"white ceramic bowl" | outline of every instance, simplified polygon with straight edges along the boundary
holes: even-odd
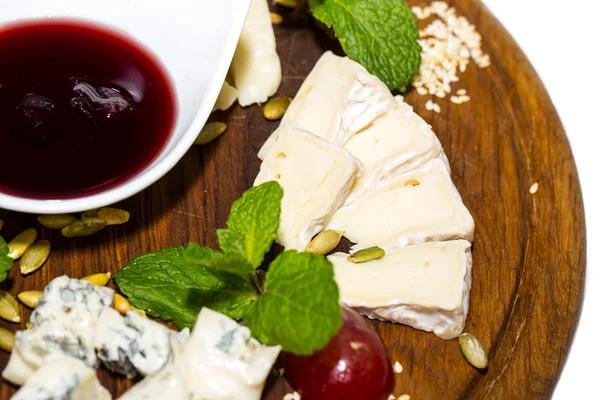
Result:
[[[0,25],[14,22],[48,18],[85,20],[109,27],[128,36],[150,51],[163,65],[172,80],[178,106],[177,122],[169,142],[154,162],[134,177],[119,186],[97,194],[73,199],[57,200],[41,200],[16,197],[0,193],[0,208],[39,214],[64,213],[76,212],[105,206],[136,194],[156,181],[168,172],[180,159],[191,146],[207,119],[216,100],[230,64],[250,5],[250,0],[94,0],[0,0]]]

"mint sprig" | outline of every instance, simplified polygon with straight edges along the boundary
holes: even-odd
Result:
[[[8,246],[4,239],[0,235],[0,282],[4,281],[7,277],[9,272],[13,265],[14,260],[8,256],[9,252]]]
[[[281,345],[284,350],[298,354],[308,355],[325,346],[329,340],[340,328],[342,324],[338,287],[334,280],[333,265],[324,257],[309,253],[299,253],[295,251],[286,251],[277,257],[270,266],[266,276],[266,291],[251,306],[244,317],[254,336],[264,343],[272,345]]]
[[[283,350],[300,354],[309,354],[325,346],[342,325],[338,288],[334,279],[333,266],[325,257],[312,254],[287,251],[278,256],[270,265],[266,274],[259,267],[276,236],[279,223],[283,193],[281,186],[275,182],[268,182],[249,190],[233,204],[226,228],[217,232],[222,253],[192,243],[185,247],[177,247],[139,256],[115,274],[114,278],[119,288],[129,299],[133,305],[146,311],[149,315],[173,321],[181,328],[192,327],[201,308],[207,307],[236,319],[245,319],[254,336],[268,345],[281,345]]]
[[[314,17],[328,27],[333,29],[345,52],[349,57],[365,67],[370,72],[387,84],[390,89],[399,89],[408,85],[418,70],[421,62],[421,48],[418,42],[419,37],[418,28],[415,17],[407,4],[404,0],[309,0],[309,7]]]

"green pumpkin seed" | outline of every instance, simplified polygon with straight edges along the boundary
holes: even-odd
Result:
[[[323,255],[327,254],[336,248],[340,241],[344,233],[334,230],[324,230],[317,235],[309,244],[306,249],[307,252],[311,252],[319,255]]]
[[[198,145],[203,145],[208,143],[212,141],[218,137],[225,132],[227,128],[227,124],[222,122],[210,122],[204,126],[193,144]]]
[[[8,256],[15,260],[21,257],[30,246],[34,243],[37,236],[37,231],[32,228],[26,230],[22,232],[18,235],[12,240],[8,243],[9,251]]]
[[[86,211],[81,215],[81,219],[93,218],[97,218],[98,217],[98,213],[100,209],[93,209],[95,210],[90,210]]]
[[[48,228],[55,230],[59,230],[77,221],[77,219],[75,216],[68,214],[56,214],[54,215],[40,215],[37,219],[39,223]]]
[[[97,217],[105,220],[107,225],[118,225],[123,224],[129,221],[130,217],[130,213],[124,210],[110,207],[106,207],[101,209],[97,211]]]
[[[479,340],[474,336],[468,333],[464,333],[459,336],[459,344],[462,352],[464,356],[469,363],[476,368],[481,369],[487,368],[488,364],[488,356],[487,352]]]
[[[377,246],[367,248],[356,252],[348,256],[348,261],[355,263],[362,263],[378,259],[385,255],[385,250]]]
[[[11,322],[18,323],[21,321],[20,314],[20,310],[19,305],[15,298],[10,294],[4,291],[0,290],[0,318]]]
[[[270,15],[272,24],[276,24],[274,25],[280,24],[283,22],[283,18],[280,14],[273,12],[271,12]]]
[[[11,352],[14,346],[15,340],[15,335],[11,332],[4,328],[0,327],[0,349],[5,350],[3,351]]]
[[[26,329],[31,329],[33,326],[33,324],[29,321],[28,321],[25,323]]]
[[[28,274],[33,272],[40,268],[45,263],[48,258],[50,254],[51,249],[50,242],[46,240],[40,240],[28,249],[24,254],[21,260],[20,265],[21,274]]]
[[[267,103],[264,107],[263,112],[264,117],[269,120],[278,120],[283,117],[293,98],[287,97],[279,97],[274,99],[273,99]]]
[[[62,235],[68,238],[83,237],[92,235],[98,232],[106,226],[106,221],[100,218],[85,218],[87,219],[80,220],[66,227],[61,230]]]
[[[26,291],[18,294],[17,296],[19,300],[20,301],[25,305],[30,308],[35,308],[39,304],[39,300],[43,292],[39,291]]]
[[[298,5],[298,1],[296,0],[275,0],[275,4],[276,3],[279,5],[290,8],[294,8]]]

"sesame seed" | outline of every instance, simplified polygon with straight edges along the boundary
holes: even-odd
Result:
[[[284,395],[283,400],[294,400],[294,396],[293,393],[288,393]]]
[[[399,396],[397,400],[410,400],[411,397],[407,394],[402,394],[404,395]]]
[[[392,394],[391,393],[387,400],[396,400],[394,395]]]
[[[470,100],[470,97],[466,95],[463,95],[458,98],[462,101],[460,102],[466,102]]]
[[[433,111],[437,113],[441,113],[441,107],[439,105],[434,103],[432,107]]]
[[[394,364],[394,370],[396,374],[398,374],[402,373],[403,369],[402,365],[397,361]]]
[[[425,106],[427,110],[432,110],[433,108],[433,104],[434,104],[432,100],[428,100]]]
[[[530,195],[531,194],[535,194],[538,191],[539,185],[537,182],[533,184],[532,184],[529,190]]]
[[[460,89],[455,93],[458,95],[466,95],[467,91],[464,89]]]
[[[413,7],[413,11],[419,20],[433,15],[435,19],[419,31],[419,43],[422,48],[422,62],[419,70],[412,83],[419,95],[430,95],[442,98],[451,93],[451,84],[459,81],[459,73],[465,72],[471,59],[479,68],[485,68],[491,65],[490,57],[481,51],[481,36],[467,19],[456,14],[456,10],[443,1],[433,1],[429,7]],[[469,100],[468,96],[459,101],[460,97],[449,98],[453,103],[458,104]],[[466,96],[466,90],[462,89],[456,94],[460,96]],[[438,112],[432,103],[428,109]]]

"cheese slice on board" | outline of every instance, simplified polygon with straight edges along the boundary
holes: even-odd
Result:
[[[357,200],[351,205],[340,208],[333,216],[326,228],[345,232],[344,236],[355,244],[354,249],[378,246],[387,249],[423,242],[462,239],[472,241],[474,230],[474,221],[464,204],[449,175],[445,158],[439,158],[429,162],[421,168],[397,176],[375,190]]]
[[[443,242],[434,242],[393,249],[380,259],[360,264],[353,263],[347,260],[348,254],[337,253],[327,257],[334,264],[335,278],[340,290],[340,299],[342,303],[371,318],[400,323],[422,330],[434,332],[439,337],[445,339],[453,339],[462,333],[468,313],[472,262],[469,242],[464,240]]]
[[[304,250],[315,234],[321,231],[334,213],[344,202],[360,169],[359,162],[345,149],[327,142],[308,132],[291,125],[285,125],[280,130],[278,139],[261,165],[260,171],[254,183],[255,186],[268,181],[276,181],[280,183],[284,192],[281,208],[281,221],[276,241],[287,249]]]
[[[33,373],[28,379],[24,386],[19,389],[11,399],[16,400],[55,399],[86,400],[109,400],[113,398],[108,391],[99,383],[95,370],[89,367],[81,361],[73,358],[65,358],[45,365]]]
[[[276,51],[276,43],[267,0],[252,0],[249,12],[244,26],[232,61],[231,70],[235,87],[238,91],[238,102],[244,107],[254,103],[263,103],[276,92],[281,82],[281,67],[279,57]]]
[[[231,319],[207,308],[203,308],[200,313],[195,326],[189,338],[183,346],[182,351],[175,355],[175,366],[182,376],[193,399],[228,400],[259,400],[267,378],[280,352],[280,347],[263,345],[251,337],[250,330]]]
[[[328,51],[322,56],[306,79],[284,115],[280,126],[282,127],[291,122],[333,144],[342,145],[353,135],[363,129],[380,116],[386,113],[394,104],[393,96],[385,84],[376,77],[368,73],[364,67],[346,57],[339,57]],[[281,130],[277,129],[267,140],[259,152],[258,157],[263,160]]]
[[[363,173],[356,181],[346,203],[347,205],[352,203],[363,194],[370,192],[396,175],[418,168],[427,162],[440,156],[443,152],[441,144],[429,125],[419,116],[415,113],[410,105],[406,104],[401,96],[396,96],[395,106],[386,114],[377,119],[364,130],[351,137],[344,147],[363,163]]]

